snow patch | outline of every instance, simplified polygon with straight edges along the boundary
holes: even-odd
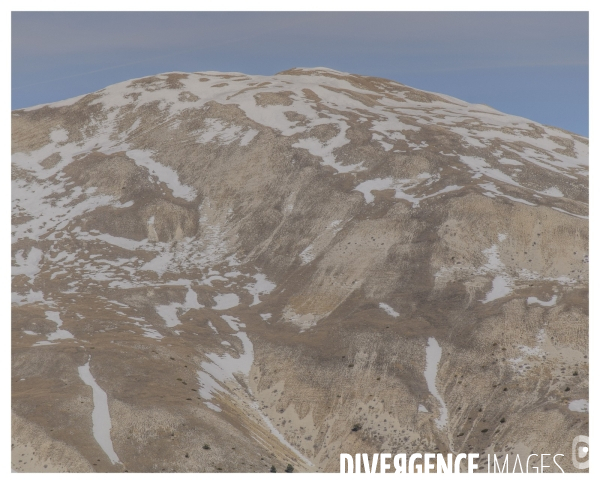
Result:
[[[106,392],[97,384],[90,370],[90,359],[85,365],[78,367],[79,375],[83,382],[92,388],[94,408],[92,412],[93,435],[99,445],[109,458],[112,464],[121,463],[113,448],[110,432],[111,428],[111,424],[107,396]]]
[[[151,175],[155,175],[159,181],[165,183],[172,192],[175,197],[183,198],[188,201],[192,201],[197,197],[197,193],[193,188],[181,183],[178,175],[175,170],[156,161],[152,158],[153,152],[136,149],[127,151],[126,155],[133,160],[138,165],[147,168]]]
[[[40,291],[34,292],[31,288],[28,294],[24,296],[22,296],[15,292],[11,292],[11,303],[20,306],[20,305],[29,304],[37,302],[41,302],[48,303],[44,298],[44,294]]]
[[[492,289],[487,293],[485,298],[480,302],[485,303],[504,297],[512,292],[512,280],[509,276],[505,275],[497,275],[492,282]]]
[[[365,169],[362,161],[356,164],[348,165],[344,165],[336,161],[336,156],[332,153],[337,149],[349,143],[349,139],[344,135],[349,126],[339,117],[333,117],[320,122],[316,121],[312,123],[312,126],[323,124],[331,124],[337,119],[337,125],[339,129],[339,133],[334,137],[326,142],[322,142],[316,138],[307,138],[301,139],[291,146],[295,148],[306,149],[312,156],[320,157],[323,161],[323,165],[333,167],[337,173],[345,173],[361,171]]]
[[[568,406],[569,410],[576,412],[584,413],[588,413],[589,411],[589,404],[587,399],[580,399],[578,400],[574,400],[570,402]]]
[[[246,146],[258,133],[258,131],[253,129],[245,129],[239,126],[233,125],[226,126],[220,119],[209,118],[204,120],[204,122],[207,128],[198,136],[197,141],[202,144],[217,141],[222,144],[230,144],[236,140],[240,139],[240,146]]]
[[[428,195],[418,196],[407,193],[406,190],[413,189],[419,185],[424,177],[420,176],[415,180],[411,179],[395,180],[392,178],[379,178],[365,181],[359,184],[354,190],[361,192],[365,198],[365,202],[369,204],[374,202],[375,198],[371,192],[393,189],[395,193],[394,197],[398,199],[403,199],[412,203],[414,207],[418,206],[421,200],[433,197],[445,193],[461,189],[463,187],[455,185],[447,186],[436,192]]]
[[[212,309],[219,310],[224,310],[229,309],[238,305],[239,303],[239,297],[233,293],[228,294],[218,294],[213,298],[216,304]]]
[[[246,325],[239,323],[239,319],[234,317],[224,315],[222,317],[236,333],[232,336],[239,338],[242,344],[242,349],[236,357],[227,352],[221,355],[214,353],[207,354],[208,362],[203,362],[201,365],[202,370],[198,370],[199,394],[205,400],[211,400],[216,392],[227,393],[222,385],[229,381],[236,381],[236,375],[246,380],[249,373],[254,359],[253,346],[247,335],[244,331],[238,330]]]
[[[395,318],[399,316],[399,313],[394,310],[393,308],[386,304],[382,302],[379,303],[379,308],[383,309],[387,314]]]
[[[26,257],[23,256],[23,250],[18,251],[15,255],[15,261],[18,265],[10,267],[12,276],[21,275],[27,275],[31,284],[34,280],[36,275],[40,270],[39,264],[42,260],[43,254],[41,250],[33,246]]]
[[[435,338],[429,337],[426,349],[426,366],[424,374],[429,391],[438,401],[440,405],[440,413],[439,418],[435,420],[436,426],[440,429],[446,425],[448,414],[447,408],[443,400],[436,387],[436,383],[438,367],[440,360],[441,360],[442,350]]]
[[[71,339],[75,337],[68,331],[60,329],[63,322],[58,311],[46,311],[45,314],[47,319],[56,323],[57,327],[57,330],[47,336],[48,341],[51,341],[59,339]]]
[[[313,244],[311,244],[305,248],[300,254],[300,258],[302,259],[302,265],[307,264],[314,260],[315,256],[313,252]]]
[[[538,192],[538,193],[550,196],[559,198],[564,197],[564,195],[558,188],[554,187],[551,187],[545,190],[541,191]]]
[[[197,293],[188,286],[185,300],[183,304],[181,303],[173,302],[168,305],[160,305],[156,307],[156,311],[163,319],[168,327],[173,327],[181,323],[178,316],[184,314],[191,309],[199,309],[205,307],[197,302]],[[172,285],[183,282],[188,284],[191,282],[180,280]]]
[[[575,214],[559,208],[555,207],[550,207],[553,209],[562,213],[579,218],[587,220],[590,218],[587,216]]]
[[[512,165],[517,166],[522,165],[524,164],[520,162],[512,159],[506,158],[502,158],[497,161],[500,163],[506,165]]]
[[[546,306],[546,307],[555,305],[557,300],[557,295],[553,295],[553,297],[548,301],[543,301],[537,298],[532,296],[527,298],[527,304],[529,305],[534,304],[538,304],[542,306]]]
[[[260,303],[259,295],[264,294],[268,294],[275,289],[276,285],[267,279],[264,274],[259,273],[253,276],[252,276],[256,281],[245,286],[249,293],[254,296],[254,299],[250,306],[256,305]]]
[[[50,138],[53,143],[59,143],[64,142],[68,140],[68,131],[63,128],[58,129],[54,130],[50,133]]]

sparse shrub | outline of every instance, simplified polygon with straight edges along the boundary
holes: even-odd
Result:
[[[355,432],[356,432],[362,429],[362,425],[359,423],[358,423],[354,425],[351,430]]]
[[[201,447],[206,450],[210,450],[211,448],[209,444],[205,444]]]

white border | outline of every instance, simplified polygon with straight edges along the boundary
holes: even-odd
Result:
[[[489,2],[457,0],[450,2],[423,0],[416,2],[398,2],[379,0],[372,0],[368,2],[346,1],[306,0],[299,2],[278,2],[271,0],[255,0],[251,2],[224,0],[217,2],[172,0],[168,2],[145,1],[141,2],[105,0],[84,2],[78,1],[10,1],[7,10],[5,5],[2,19],[3,63],[10,71],[10,11],[48,11],[52,10],[103,11],[281,11],[556,11],[590,11],[590,86],[599,86],[597,71],[598,33],[599,23],[596,16],[600,2],[573,0],[569,2],[509,0]],[[11,482],[36,482],[43,479],[49,482],[73,481],[81,479],[79,475],[49,474],[10,474],[10,449],[9,445],[10,423],[10,340],[5,338],[0,369],[2,376],[2,434],[4,438],[2,474],[7,474]],[[306,474],[280,474],[193,474],[143,475],[144,479],[150,482],[163,482],[168,479],[191,483],[219,481],[224,482],[278,482],[282,479],[290,479],[297,482],[306,478]],[[309,477],[316,482],[373,482],[377,480],[396,483],[398,479],[411,479],[415,482],[437,479],[438,475],[387,475],[365,476],[330,474],[314,474]],[[599,198],[595,165],[596,145],[593,141],[590,146],[590,214],[590,248],[600,247],[600,240],[595,216]],[[598,299],[595,294],[598,286],[599,263],[593,250],[590,259],[590,352],[598,341],[598,331],[595,327],[598,313]],[[560,482],[573,479],[588,481],[595,475],[600,475],[600,460],[595,458],[592,462],[590,475],[548,475],[543,476],[519,475],[510,475],[511,481],[523,482],[527,479],[542,479],[546,482]],[[2,239],[2,248],[6,258],[6,269],[1,280],[5,327],[6,332],[10,319],[10,270],[8,266],[8,254],[11,246],[6,228],[5,235]],[[5,161],[2,182],[3,186],[2,227],[8,227],[10,216],[10,164]],[[3,125],[4,153],[8,153],[10,144],[10,88],[5,89]],[[592,408],[598,408],[596,398],[599,394],[597,357],[590,354],[590,373],[596,378],[590,378],[590,400]],[[596,92],[590,87],[590,138],[597,140]],[[108,478],[123,482],[142,477],[134,474],[121,474],[109,477],[105,474],[85,475],[86,480],[101,482]],[[468,476],[462,474],[445,476],[455,482],[478,479],[494,479],[480,475]],[[590,434],[598,435],[598,420],[590,411]],[[5,84],[11,83],[7,75],[2,78]]]

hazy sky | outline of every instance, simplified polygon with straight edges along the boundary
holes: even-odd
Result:
[[[417,88],[448,94],[471,102],[484,103],[503,111],[588,136],[588,13],[554,12],[508,12],[464,13],[460,12],[302,13],[104,12],[68,13],[62,12],[12,13],[12,109],[59,100],[94,91],[120,81],[168,71],[234,71],[252,74],[273,74],[290,68],[323,66],[347,72],[385,77]]]

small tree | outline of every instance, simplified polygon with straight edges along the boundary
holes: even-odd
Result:
[[[290,464],[288,464],[285,470],[286,473],[292,473],[294,471],[294,467]]]
[[[270,469],[271,474],[272,473],[276,473],[277,471],[274,465],[272,465]]]

